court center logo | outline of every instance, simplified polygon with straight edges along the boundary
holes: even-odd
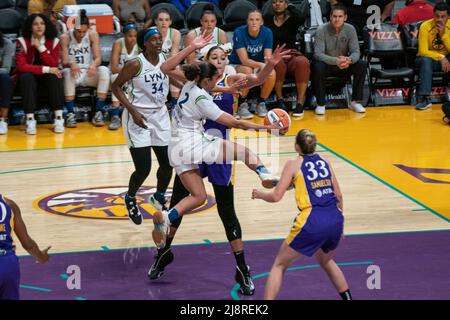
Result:
[[[53,214],[70,217],[90,219],[119,220],[124,220],[128,219],[127,212],[124,202],[124,197],[128,188],[125,186],[110,186],[106,187],[97,187],[78,189],[49,194],[35,200],[34,206],[48,213]],[[142,186],[136,196],[138,206],[144,219],[151,219],[156,210],[149,202],[148,199],[152,194],[156,192],[156,187],[152,186]],[[215,206],[216,202],[214,197],[208,194],[207,199],[203,205],[187,213],[192,214],[203,212]],[[172,193],[172,189],[168,189],[165,195],[168,200],[166,204],[169,204]]]

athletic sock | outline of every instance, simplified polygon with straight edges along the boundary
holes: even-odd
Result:
[[[96,112],[98,111],[102,111],[103,108],[105,104],[105,100],[103,99],[97,98],[96,103]]]
[[[112,117],[113,116],[119,116],[120,112],[120,107],[112,107],[110,111]]]
[[[55,116],[57,119],[61,119],[63,115],[63,110],[56,110],[55,112]]]
[[[131,200],[135,200],[135,195],[133,196],[128,193],[125,195],[125,201],[127,201],[127,202]]]
[[[65,102],[65,106],[67,110],[68,113],[72,113],[74,112],[74,108],[75,104],[74,100],[70,100],[72,101],[67,101]]]
[[[175,208],[173,208],[169,210],[169,217],[170,223],[174,223],[172,222],[176,220],[176,219],[180,217],[180,216],[178,212]]]
[[[341,293],[339,293],[343,301],[344,300],[353,300],[349,289],[347,289],[347,290]]]
[[[167,201],[166,200],[164,196],[164,193],[158,191],[154,193],[154,198],[159,202],[162,204],[163,204]]]
[[[247,266],[245,260],[245,258],[244,251],[243,250],[239,251],[233,252],[236,260],[237,266],[242,270],[246,270]]]

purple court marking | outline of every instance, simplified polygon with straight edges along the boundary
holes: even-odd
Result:
[[[124,198],[128,188],[127,186],[105,186],[103,187],[93,187],[80,189],[68,190],[61,192],[55,193],[45,196],[37,201],[37,206],[47,213],[84,219],[123,220],[127,220],[128,218],[126,209],[124,205]],[[144,219],[152,219],[155,210],[150,204],[148,199],[152,194],[156,192],[156,186],[141,186],[136,196],[136,200]],[[192,214],[207,210],[213,207],[216,203],[215,198],[207,193],[207,201],[201,206],[188,212],[187,214]],[[165,194],[166,198],[170,198],[172,194],[172,188],[168,188]]]
[[[37,265],[32,257],[20,257],[22,279],[21,283],[30,286],[52,289],[51,293],[21,288],[21,299],[66,299],[73,300],[81,297],[88,300],[97,299],[190,299],[194,300],[213,299],[232,299],[232,290],[235,285],[234,278],[235,262],[227,242],[218,244],[175,246],[173,250],[175,257],[174,262],[166,268],[166,274],[161,278],[152,282],[147,279],[147,272],[153,260],[152,251],[148,248],[60,254],[53,254],[48,265]],[[346,276],[355,299],[450,299],[450,231],[433,231],[408,233],[347,236],[336,252],[336,262],[346,264],[341,268]],[[323,271],[315,267],[298,268],[317,264],[314,259],[305,258],[294,263],[292,270],[286,272],[279,299],[340,299]],[[256,294],[251,297],[238,296],[242,300],[262,299],[264,287],[267,277],[262,274],[269,272],[275,256],[281,244],[281,240],[245,242],[246,258],[255,278]],[[81,290],[68,290],[66,284],[67,279],[62,279],[60,275],[65,273],[69,265],[78,265],[81,270]],[[367,285],[368,275],[367,268],[371,261],[381,269],[381,290],[368,290]]]
[[[450,169],[425,168],[420,168],[410,167],[398,164],[393,165],[405,171],[416,178],[426,183],[446,184],[450,184],[450,182],[448,181],[433,179],[423,176],[423,173],[429,173],[446,174],[450,174]]]

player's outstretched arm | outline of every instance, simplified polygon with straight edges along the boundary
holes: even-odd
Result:
[[[284,167],[281,175],[280,180],[277,185],[273,191],[267,192],[262,191],[257,189],[253,189],[252,195],[252,199],[261,199],[267,202],[279,202],[283,197],[286,191],[291,187],[293,179],[294,179],[296,174],[298,170],[297,160],[294,159],[287,162]]]
[[[217,122],[226,126],[230,128],[234,128],[246,130],[265,131],[278,130],[282,132],[283,132],[277,124],[265,125],[258,124],[251,122],[243,120],[238,120],[236,119],[231,115],[227,113],[223,113],[220,117],[215,120]]]
[[[24,222],[22,218],[20,209],[17,204],[13,201],[9,199],[5,199],[8,204],[11,208],[14,214],[14,231],[23,247],[25,250],[36,258],[38,263],[46,263],[49,259],[48,251],[51,247],[50,246],[45,249],[41,251],[36,243],[29,235],[26,227]]]

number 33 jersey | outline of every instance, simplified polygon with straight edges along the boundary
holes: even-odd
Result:
[[[311,155],[304,155],[300,170],[293,182],[295,187],[295,198],[299,209],[302,210],[312,207],[323,207],[336,206],[337,200],[333,187],[331,170],[327,162],[317,154]]]
[[[167,100],[167,96],[169,91],[169,77],[165,74],[161,72],[160,67],[163,62],[167,60],[163,53],[159,53],[159,62],[155,65],[151,64],[145,57],[143,53],[141,53],[135,58],[139,60],[140,68],[136,75],[129,81],[127,88],[127,92],[130,103],[135,106],[141,108],[154,109],[164,107]]]

